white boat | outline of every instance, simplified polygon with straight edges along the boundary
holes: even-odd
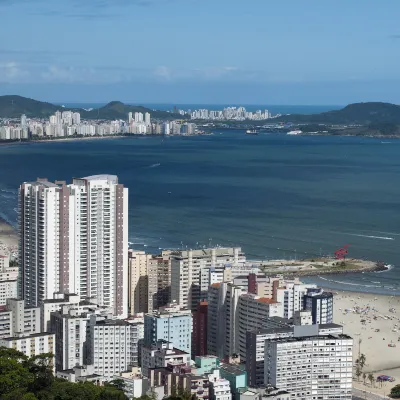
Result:
[[[290,131],[286,134],[289,135],[298,135],[304,133],[300,130],[292,130],[294,131]]]

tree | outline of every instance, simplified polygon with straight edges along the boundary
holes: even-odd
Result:
[[[365,386],[366,377],[367,379],[367,375],[364,371],[363,376],[363,380]]]
[[[124,380],[122,379],[115,379],[111,381],[110,381],[105,384],[105,386],[109,386],[117,389],[122,391],[124,390],[126,385]]]
[[[399,384],[395,386],[391,389],[390,396],[390,397],[395,398],[400,398],[400,384]]]
[[[358,382],[360,379],[360,375],[361,377],[362,373],[361,369],[359,365],[358,366],[357,364],[355,373],[357,377]]]
[[[360,368],[361,368],[362,371],[366,363],[366,356],[362,353],[359,358],[358,360]]]
[[[369,382],[370,381],[372,387],[375,380],[375,378],[373,374],[371,372],[370,374],[369,372],[368,377]]]

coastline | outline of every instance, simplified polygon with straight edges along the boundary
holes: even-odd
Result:
[[[10,224],[2,218],[0,216],[0,253],[10,253],[15,256],[17,254],[18,244],[18,236],[15,228]]]
[[[357,359],[360,353],[366,355],[366,362],[363,372],[367,374],[372,373],[376,379],[378,375],[388,375],[395,378],[395,382],[385,382],[381,385],[375,382],[371,385],[367,377],[365,384],[362,374],[358,380],[354,373],[353,386],[358,389],[370,391],[382,395],[387,395],[392,387],[400,382],[400,360],[398,356],[400,344],[400,333],[398,332],[400,323],[400,296],[388,295],[379,295],[371,293],[344,291],[334,292],[334,323],[342,325],[344,333],[349,334],[354,339],[353,362]],[[389,344],[396,346],[390,348]]]

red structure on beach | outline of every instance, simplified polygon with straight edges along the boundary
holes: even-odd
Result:
[[[340,248],[334,252],[335,258],[335,259],[340,260],[345,259],[347,254],[348,254],[348,249],[349,245],[346,245],[342,247],[344,248]]]

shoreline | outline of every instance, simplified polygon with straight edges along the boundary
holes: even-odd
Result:
[[[354,379],[353,383],[354,387],[361,390],[365,390],[382,395],[389,393],[391,388],[400,382],[400,360],[398,356],[398,347],[400,347],[400,335],[399,331],[400,319],[400,296],[339,290],[334,293],[334,307],[333,322],[343,326],[343,332],[350,335],[354,339],[353,362],[363,353],[366,357],[366,363],[363,371],[367,374],[372,373],[375,379],[380,375],[388,375],[395,378],[395,382],[385,382],[381,385],[375,382],[371,385],[367,378],[365,384],[362,375],[357,379],[354,367],[353,372]],[[331,291],[329,288],[324,290]]]
[[[7,221],[4,218],[0,217],[0,254],[5,253],[10,253],[14,258],[17,254],[18,248],[18,235],[16,230],[14,226],[13,226]]]
[[[51,138],[43,139],[28,139],[20,141],[18,140],[4,140],[0,141],[0,146],[20,145],[34,143],[50,143],[74,141],[87,140],[102,140],[109,139],[132,138],[148,138],[173,137],[194,137],[209,136],[214,133],[201,133],[199,134],[171,134],[167,135],[161,134],[131,134],[127,135],[123,134],[110,135],[106,136],[93,136],[71,137],[64,137],[49,139]]]

